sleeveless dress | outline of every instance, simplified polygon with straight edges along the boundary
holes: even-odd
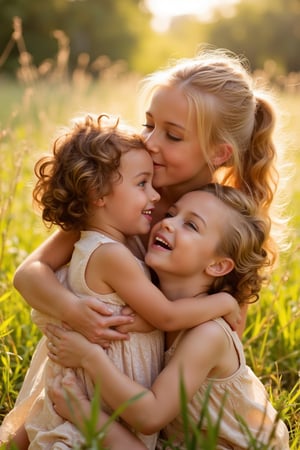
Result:
[[[36,347],[31,360],[30,365],[27,371],[22,385],[13,408],[5,417],[0,427],[0,444],[9,441],[10,437],[14,435],[19,428],[24,425],[25,421],[29,414],[33,405],[39,397],[43,397],[44,393],[46,366],[49,360],[48,355],[47,340],[46,336],[42,336]],[[63,285],[68,288],[67,281],[67,268],[66,266],[56,271],[56,276]],[[53,317],[44,315],[41,314],[44,318],[43,324],[48,322],[60,324],[60,322],[53,319]],[[32,316],[40,314],[32,309]]]
[[[47,394],[47,386],[51,386],[54,379],[58,374],[65,374],[74,369],[66,369],[54,363],[47,358],[42,371],[43,381],[45,387],[30,405],[30,412],[27,408],[26,429],[31,442],[29,448],[34,450],[51,449],[60,450],[72,448],[77,444],[81,444],[83,439],[77,428],[60,417],[55,411]],[[147,388],[150,387],[162,368],[164,347],[164,333],[158,329],[148,333],[130,333],[129,341],[113,341],[107,353],[118,369]],[[96,231],[83,231],[79,241],[76,243],[67,273],[67,286],[79,297],[92,296],[100,301],[108,304],[115,314],[120,314],[125,303],[116,293],[104,294],[99,294],[89,289],[85,281],[85,270],[91,255],[98,246],[115,241]],[[94,391],[94,386],[89,376],[81,369],[75,369],[76,374],[83,381],[88,397],[92,398]],[[53,322],[53,318],[33,310],[33,320],[42,330],[49,321]],[[157,433],[150,436],[146,436],[138,433],[137,434],[149,450],[155,450],[157,438]],[[101,408],[108,413],[113,411],[101,401]],[[147,269],[143,262],[137,259],[142,269],[149,276]]]
[[[198,423],[206,392],[210,387],[209,402],[208,407],[212,423],[216,424],[226,391],[226,398],[220,425],[218,442],[216,450],[247,450],[249,446],[246,435],[242,432],[236,415],[242,417],[252,434],[263,443],[268,443],[270,433],[273,427],[277,413],[269,401],[263,385],[246,363],[242,344],[238,336],[222,318],[214,320],[223,330],[231,344],[233,344],[239,358],[240,365],[237,371],[232,375],[224,379],[207,378],[201,386],[188,405],[188,414],[192,422]],[[176,449],[185,449],[182,417],[180,415],[164,428],[161,435],[164,440],[172,439]],[[289,450],[289,442],[288,431],[283,421],[279,420],[276,429],[276,435],[269,450]],[[184,330],[177,337],[165,354],[165,366],[168,364],[185,332]],[[158,442],[157,449],[162,449],[162,442]],[[205,422],[201,429],[205,434]],[[263,423],[263,430],[259,429]]]

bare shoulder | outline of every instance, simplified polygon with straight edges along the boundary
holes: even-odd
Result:
[[[182,340],[182,345],[192,346],[197,352],[197,348],[202,354],[203,350],[209,352],[215,352],[218,354],[226,349],[228,345],[228,339],[226,334],[222,327],[215,321],[207,321],[187,331],[184,336]]]
[[[109,243],[104,243],[98,246],[93,253],[92,257],[98,260],[103,259],[107,263],[111,262],[118,263],[118,261],[123,261],[123,258],[127,260],[134,259],[134,257],[132,253],[123,243],[119,242],[107,242]]]
[[[141,269],[136,258],[133,254],[123,243],[116,242],[102,244],[98,247],[91,256],[89,263],[97,271],[101,270],[101,276],[110,284],[113,279],[115,283],[117,278],[122,279],[124,283],[124,277],[132,277],[140,273]]]
[[[208,321],[197,326],[185,332],[178,344],[170,362],[172,368],[184,367],[186,379],[190,381],[190,386],[192,386],[192,392],[196,392],[202,382],[214,372],[218,373],[223,366],[222,362],[224,358],[228,353],[228,340],[226,334],[220,325],[213,321]]]
[[[202,323],[195,327],[190,330],[189,329],[189,333],[197,335],[205,335],[208,337],[219,339],[226,339],[226,334],[223,328],[221,327],[219,323],[213,320],[212,320]]]
[[[121,243],[115,242],[110,243],[105,243],[98,246],[91,255],[88,262],[85,275],[88,286],[95,291],[99,293],[103,293],[117,291],[118,283],[124,283],[124,280],[134,277],[140,270],[139,266],[135,258],[129,249]]]

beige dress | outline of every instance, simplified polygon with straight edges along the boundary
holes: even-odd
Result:
[[[50,386],[56,376],[61,373],[65,374],[72,369],[65,369],[49,360],[48,360],[43,371],[45,387],[33,403],[29,412],[27,408],[26,430],[31,440],[30,449],[36,450],[55,449],[55,450],[73,448],[75,444],[81,444],[82,437],[74,426],[57,415],[47,394],[47,386]],[[130,333],[129,341],[113,341],[107,352],[110,358],[119,369],[130,377],[146,387],[150,387],[162,368],[164,345],[163,331],[155,330],[149,333]],[[71,290],[79,297],[93,296],[108,304],[115,314],[119,314],[125,304],[119,296],[115,293],[100,295],[87,287],[85,280],[85,273],[87,264],[91,255],[99,245],[114,241],[98,232],[92,231],[84,231],[76,244],[69,267],[67,275],[67,283]],[[89,399],[93,396],[94,388],[89,376],[80,369],[76,369],[76,374],[83,380]],[[137,433],[149,450],[155,450],[157,434],[147,436]],[[33,319],[42,330],[46,323],[54,320],[34,310]],[[110,413],[111,409],[102,403],[101,405],[106,412]],[[147,271],[146,266],[138,260],[141,266],[141,270]]]
[[[240,363],[240,367],[232,376],[221,379],[206,379],[188,405],[189,418],[196,424],[199,420],[207,388],[211,387],[208,407],[212,424],[217,422],[225,392],[227,396],[223,410],[219,433],[219,438],[216,450],[245,450],[249,448],[246,435],[242,432],[236,414],[244,420],[252,434],[263,443],[268,443],[270,432],[275,422],[276,412],[268,399],[266,390],[260,381],[253,372],[246,364],[242,343],[237,335],[222,318],[214,320],[222,327],[230,342],[235,347]],[[175,448],[185,450],[182,416],[176,418],[163,430],[162,435],[164,439],[174,438]],[[281,419],[276,426],[276,437],[268,448],[274,450],[289,450],[288,435],[288,430]],[[170,361],[184,333],[181,332],[165,355],[165,366]],[[204,433],[208,424],[204,423],[200,430]],[[161,450],[162,446],[160,442],[157,447]]]
[[[33,405],[39,396],[43,396],[45,381],[45,367],[48,361],[47,355],[48,351],[46,344],[47,340],[44,335],[39,342],[35,350],[21,388],[15,403],[14,407],[7,415],[4,419],[0,427],[0,442],[8,442],[9,438],[14,435],[17,430],[23,425]],[[67,268],[64,268],[57,271],[56,276],[62,284],[66,285]],[[54,322],[52,317],[48,321]]]

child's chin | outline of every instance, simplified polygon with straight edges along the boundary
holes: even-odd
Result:
[[[145,262],[151,269],[155,270],[157,266],[159,263],[158,259],[160,255],[154,254],[150,251],[150,252],[148,251],[145,257]]]

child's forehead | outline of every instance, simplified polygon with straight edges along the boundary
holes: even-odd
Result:
[[[208,202],[212,203],[213,202],[218,200],[216,196],[214,194],[198,189],[200,190],[196,190],[185,193],[176,203],[182,205],[192,203],[201,207],[202,204]]]
[[[132,166],[136,165],[140,166],[141,165],[145,165],[146,167],[151,166],[149,167],[153,168],[153,162],[151,157],[149,153],[145,148],[141,146],[136,148],[128,149],[122,153],[121,158],[121,165]]]
[[[216,196],[213,193],[200,190],[195,190],[197,191],[192,191],[185,194],[176,202],[175,207],[180,210],[190,211],[191,212],[197,214],[203,213],[211,215],[213,214],[214,217],[219,217],[220,221],[222,221],[222,215],[224,215],[226,211],[229,211],[229,209],[225,203],[223,202]]]
[[[128,159],[133,159],[137,157],[143,157],[141,158],[147,157],[148,160],[148,156],[152,162],[152,159],[149,153],[146,148],[141,145],[140,147],[127,148],[122,152],[121,157],[123,159],[127,158]]]

